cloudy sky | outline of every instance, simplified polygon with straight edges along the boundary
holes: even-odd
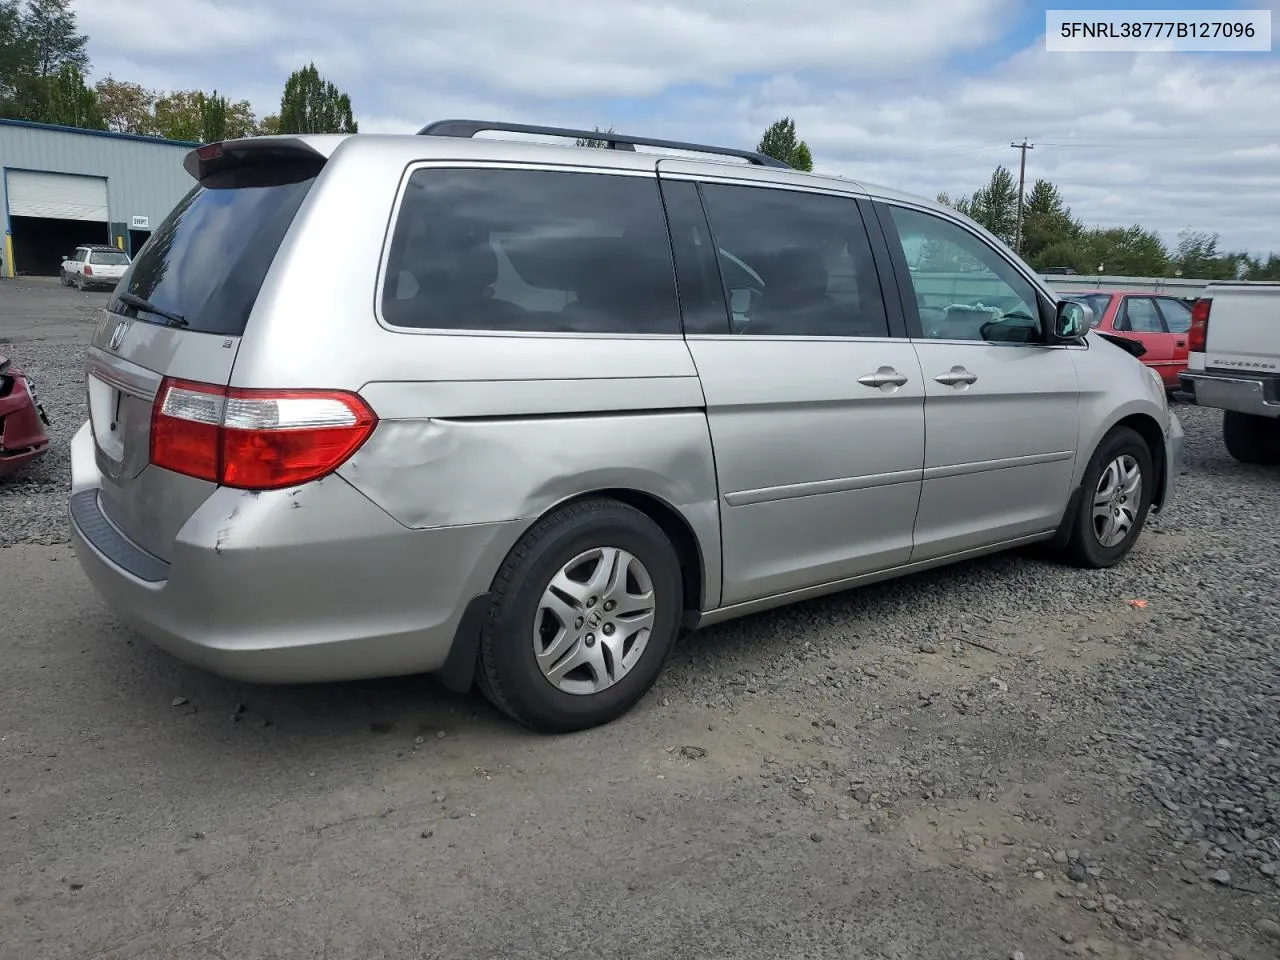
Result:
[[[1044,9],[1069,5],[1018,0],[547,0],[366,0],[362,14],[347,0],[75,0],[81,28],[89,34],[94,79],[109,74],[160,89],[203,88],[250,101],[260,114],[276,112],[285,76],[310,60],[351,97],[362,132],[412,132],[433,118],[472,117],[574,126],[610,126],[624,132],[752,147],[771,120],[790,114],[813,151],[816,169],[929,195],[970,193],[1002,162],[1017,171],[1012,141],[1029,138],[1028,179],[1043,176],[1058,184],[1075,212],[1091,224],[1150,226],[1173,242],[1181,229],[1218,231],[1225,247],[1280,251],[1280,45],[1271,53],[1046,53]],[[1280,0],[1187,3],[1127,1],[1125,8],[1280,8]]]

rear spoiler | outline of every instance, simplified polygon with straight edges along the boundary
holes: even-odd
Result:
[[[284,135],[255,137],[215,142],[203,145],[189,152],[183,160],[183,167],[197,182],[215,173],[240,166],[306,160],[326,160],[348,135]]]

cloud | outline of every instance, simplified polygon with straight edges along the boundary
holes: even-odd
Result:
[[[591,127],[595,124],[656,136],[753,147],[765,125],[784,114],[794,117],[821,170],[930,195],[971,193],[1000,162],[1016,169],[1018,154],[1008,145],[1027,136],[1036,146],[1027,156],[1029,179],[1043,176],[1059,184],[1074,212],[1092,224],[1153,226],[1171,240],[1181,228],[1218,230],[1227,246],[1280,250],[1280,58],[1268,55],[1046,53],[1040,17],[1026,30],[1027,10],[1015,0],[897,0],[810,0],[800,16],[787,0],[564,0],[558,5],[531,5],[508,0],[385,0],[356,14],[340,0],[232,0],[76,0],[97,74],[108,72],[155,87],[212,89],[251,101],[259,113],[275,112],[286,74],[310,60],[352,98],[363,132],[412,132],[434,118],[471,116]]]

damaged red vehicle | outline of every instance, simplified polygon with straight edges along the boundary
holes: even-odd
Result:
[[[46,453],[50,442],[45,427],[51,423],[39,400],[34,383],[4,355],[0,354],[0,478]]]

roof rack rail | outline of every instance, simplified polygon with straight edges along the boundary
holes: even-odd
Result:
[[[731,148],[594,131],[526,124],[459,119],[435,121],[418,131],[418,135],[464,138],[473,138],[477,133],[485,131],[520,133],[602,141],[611,149],[633,151],[636,145],[728,156],[744,159],[754,165],[792,169],[788,163],[758,152]]]

